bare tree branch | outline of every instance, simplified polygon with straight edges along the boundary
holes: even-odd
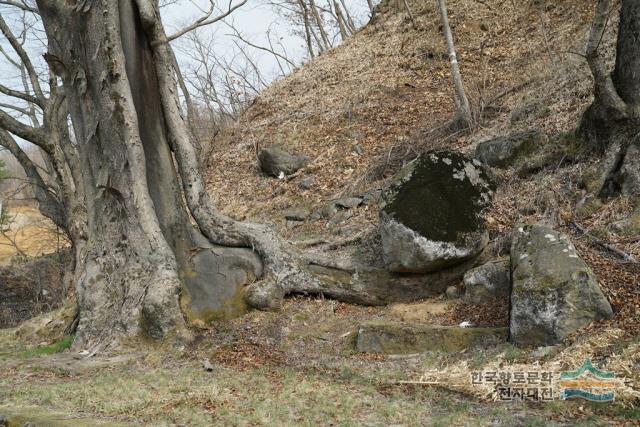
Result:
[[[220,15],[210,19],[208,18],[212,15],[214,6],[214,2],[211,0],[211,7],[207,13],[201,18],[196,21],[192,24],[173,34],[167,37],[167,41],[172,41],[200,27],[212,24],[220,21],[232,14],[235,11],[247,3],[248,0],[243,0],[239,3],[232,6],[233,0],[230,0],[229,5],[227,11]]]
[[[15,0],[0,0],[0,5],[4,5],[13,6],[25,11],[37,14],[38,13],[38,9],[34,6],[30,6],[27,2],[23,0],[19,1]]]
[[[11,45],[20,58],[26,69],[28,74],[34,91],[37,98],[44,104],[45,100],[40,84],[37,73],[27,53],[24,49],[22,45],[17,39],[0,14],[0,30]]]

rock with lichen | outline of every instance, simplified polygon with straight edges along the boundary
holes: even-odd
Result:
[[[480,254],[488,242],[488,234],[485,225],[485,212],[490,207],[495,187],[490,174],[479,162],[457,152],[445,151],[424,154],[402,169],[384,196],[385,204],[380,214],[380,229],[384,261],[388,271],[410,273],[425,273],[438,271],[459,264]]]
[[[511,341],[518,345],[535,346],[545,346],[557,344],[571,333],[595,320],[611,318],[613,314],[609,303],[603,294],[592,271],[582,259],[568,237],[547,226],[541,225],[522,225],[515,228],[511,252],[512,285],[511,298],[510,331]]]

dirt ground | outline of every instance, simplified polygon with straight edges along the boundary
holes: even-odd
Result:
[[[71,341],[60,340],[60,333],[73,310],[69,308],[37,318],[16,329],[0,331],[0,414],[40,421],[42,425],[182,425],[195,426],[218,425],[241,426],[278,425],[328,426],[451,425],[487,426],[600,425],[635,425],[640,419],[638,410],[626,397],[613,404],[595,404],[583,401],[521,402],[499,402],[471,385],[471,373],[476,371],[520,369],[539,370],[549,369],[564,358],[568,368],[580,357],[584,342],[563,346],[556,358],[540,361],[531,357],[529,350],[518,349],[506,343],[491,349],[454,353],[429,352],[400,356],[357,353],[353,346],[353,335],[361,321],[382,318],[394,319],[412,311],[405,305],[377,308],[357,307],[326,299],[290,298],[281,313],[253,312],[241,318],[219,323],[210,328],[200,329],[194,342],[186,345],[174,343],[156,344],[132,342],[117,352],[86,357],[66,348]],[[612,334],[600,347],[589,342],[593,356],[616,368],[617,373],[628,375],[616,362],[616,353],[638,364],[640,358],[624,354],[640,344]],[[416,308],[439,312],[443,302],[435,301]],[[210,365],[210,371],[203,369],[205,359]]]

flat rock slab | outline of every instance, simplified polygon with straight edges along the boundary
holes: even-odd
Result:
[[[409,354],[430,351],[455,352],[470,348],[491,346],[507,340],[509,332],[507,328],[468,328],[412,324],[380,321],[373,321],[362,324],[358,327],[356,339],[356,349],[361,352],[368,352],[392,354]]]
[[[380,213],[380,231],[385,265],[389,271],[403,273],[427,273],[439,271],[459,264],[475,257],[484,249],[488,242],[484,216],[491,203],[495,186],[487,169],[478,161],[456,152],[443,151],[424,154],[408,165],[400,172],[384,195],[386,204]]]

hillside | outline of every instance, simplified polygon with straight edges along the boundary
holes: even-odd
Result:
[[[209,168],[209,188],[223,210],[234,217],[282,222],[281,210],[294,204],[313,205],[376,185],[377,181],[392,174],[403,160],[409,159],[421,150],[446,146],[468,151],[482,138],[506,130],[536,126],[550,134],[571,130],[590,101],[591,86],[588,68],[580,56],[568,54],[582,50],[589,26],[590,8],[582,2],[561,1],[543,6],[544,2],[527,2],[523,5],[497,1],[454,0],[448,5],[463,74],[470,98],[481,116],[481,128],[471,135],[450,135],[435,137],[429,134],[452,117],[453,94],[445,45],[435,7],[429,2],[412,2],[419,28],[413,28],[406,15],[382,4],[380,14],[354,37],[266,89],[235,125],[216,140]],[[266,179],[257,172],[256,149],[275,143],[311,157],[312,161],[303,175],[281,182]],[[515,124],[509,121],[512,112],[536,104],[545,105],[544,117],[524,114]],[[316,182],[311,190],[301,191],[296,183],[305,176],[313,176]]]
[[[496,135],[531,129],[542,131],[549,140],[544,149],[548,158],[532,159],[525,177],[514,171],[498,172],[500,184],[489,224],[494,242],[506,238],[517,221],[540,221],[546,205],[554,205],[564,231],[578,238],[576,242],[603,284],[604,291],[620,311],[616,322],[640,327],[637,309],[640,299],[636,289],[637,265],[620,264],[615,257],[594,245],[570,224],[576,218],[586,230],[602,236],[636,258],[640,256],[636,235],[617,232],[612,225],[630,216],[634,206],[624,197],[596,207],[577,209],[593,197],[583,186],[599,168],[599,159],[577,149],[572,133],[592,98],[592,79],[582,53],[591,23],[591,9],[586,3],[574,1],[512,3],[497,1],[453,0],[448,4],[463,76],[480,125],[470,134],[442,131],[453,112],[453,92],[444,42],[435,6],[422,2],[412,2],[418,25],[414,29],[408,17],[383,2],[379,15],[353,38],[267,88],[235,125],[216,140],[208,168],[209,190],[225,213],[235,218],[275,224],[283,236],[303,242],[357,239],[361,244],[338,248],[334,256],[346,257],[363,256],[374,261],[380,257],[376,250],[378,210],[367,206],[352,211],[354,215],[337,225],[325,220],[309,221],[294,228],[286,226],[285,213],[288,209],[302,207],[313,212],[330,201],[378,187],[418,153],[437,148],[451,148],[470,153],[479,142]],[[259,148],[278,143],[289,150],[309,156],[310,164],[299,174],[280,180],[261,175],[256,158]],[[602,47],[610,63],[614,54],[615,25],[610,25]],[[299,188],[299,181],[311,177],[314,182],[310,189]],[[327,251],[327,245],[315,249]]]
[[[455,282],[422,298],[387,300],[366,306],[337,301],[321,295],[288,295],[279,311],[251,310],[244,316],[207,323],[199,319],[191,322],[192,342],[133,339],[106,353],[76,352],[66,328],[75,316],[73,303],[0,332],[0,427],[3,413],[22,426],[27,419],[47,425],[141,425],[488,425],[636,425],[640,417],[640,285],[640,232],[638,208],[627,196],[601,201],[596,195],[603,157],[582,147],[574,132],[584,110],[593,101],[593,82],[583,54],[593,12],[593,2],[578,0],[543,1],[449,0],[447,4],[462,72],[477,124],[467,132],[448,126],[455,109],[448,57],[434,1],[409,0],[417,24],[384,0],[375,19],[346,41],[268,87],[232,126],[218,133],[205,164],[208,190],[220,210],[236,219],[270,224],[306,256],[321,256],[336,265],[352,261],[365,269],[327,273],[324,265],[310,263],[326,280],[354,286],[360,274],[375,287],[382,281],[403,285],[416,279],[429,288],[431,276],[383,271],[379,201],[322,214],[337,199],[378,193],[421,153],[446,149],[473,155],[480,143],[495,137],[535,130],[540,145],[516,163],[490,172],[498,187],[486,220],[489,238],[482,253],[451,268]],[[555,258],[579,259],[581,271],[571,277],[588,303],[607,296],[613,317],[591,322],[550,345],[519,345],[510,337],[516,263],[530,255],[514,256],[516,235],[524,224],[543,223],[554,230],[540,239],[567,245],[543,259],[555,269]],[[614,403],[561,400],[542,402],[523,398],[501,403],[500,382],[473,383],[477,373],[535,377],[576,370],[587,361],[619,381]],[[469,302],[460,270],[480,265],[501,264],[508,290],[482,302]],[[282,179],[264,175],[258,167],[258,152],[272,143],[309,158],[307,166]],[[365,326],[398,325],[402,351],[361,350]],[[601,47],[610,66],[613,61],[617,18],[612,17]],[[475,333],[488,333],[502,339],[485,346],[469,347]],[[594,276],[603,291],[597,296],[588,285]],[[301,219],[287,220],[288,211],[305,211]],[[535,313],[554,322],[554,313]],[[436,335],[419,336],[424,329]]]

